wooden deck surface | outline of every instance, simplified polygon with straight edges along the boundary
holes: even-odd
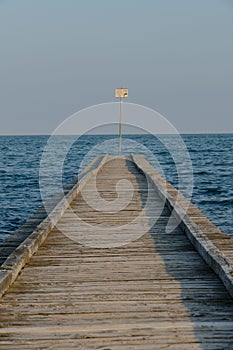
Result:
[[[110,209],[112,200],[117,198],[116,185],[120,179],[128,179],[134,186],[134,196],[125,209],[114,213],[101,212],[92,208],[80,194],[71,203],[72,210],[84,221],[89,224],[89,229],[82,232],[83,224],[78,225],[68,209],[61,219],[59,227],[70,227],[81,241],[88,235],[86,242],[89,246],[80,244],[70,239],[56,228],[51,231],[46,240],[22,271],[14,283],[0,301],[0,349],[41,349],[124,350],[175,349],[179,350],[204,349],[233,349],[233,301],[220,280],[201,258],[179,226],[171,233],[165,233],[165,229],[170,213],[166,207],[162,210],[162,214],[150,231],[135,241],[121,246],[111,247],[116,241],[107,240],[108,247],[104,248],[93,247],[107,238],[105,233],[101,234],[101,229],[111,228],[111,232],[118,232],[119,226],[129,224],[128,235],[143,230],[164,205],[154,190],[153,201],[136,226],[130,226],[131,222],[142,212],[148,191],[148,185],[145,176],[139,172],[134,164],[122,157],[110,160],[99,172],[97,178],[97,186],[100,196],[109,202]],[[89,190],[91,196],[91,186]]]

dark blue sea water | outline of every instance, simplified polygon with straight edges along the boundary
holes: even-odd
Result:
[[[10,234],[30,216],[41,204],[41,199],[39,185],[39,169],[43,150],[48,140],[48,136],[0,136],[0,186],[1,190],[0,205],[0,241]],[[198,135],[181,135],[189,152],[192,162],[194,178],[194,187],[192,201],[223,231],[233,236],[233,134],[202,134]],[[54,152],[47,160],[47,176],[49,180],[46,189],[48,197],[57,191],[56,179],[57,165],[65,151],[70,148],[65,158],[62,170],[63,184],[67,183],[78,173],[79,167],[83,168],[93,157],[101,152],[105,153],[116,154],[118,140],[116,135],[86,135],[78,139],[70,149],[73,138],[69,136],[56,136]],[[164,175],[173,185],[178,186],[178,179],[177,168],[172,155],[163,144],[151,135],[124,135],[122,154],[137,153],[145,154],[148,160],[156,166],[155,158],[159,164]],[[172,145],[175,136],[164,135],[164,139]],[[183,171],[184,179],[188,175]],[[104,146],[100,147],[98,145],[104,142]],[[178,147],[174,144],[174,150]],[[132,141],[126,142],[127,138]]]

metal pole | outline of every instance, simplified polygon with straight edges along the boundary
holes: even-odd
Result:
[[[121,151],[122,135],[122,99],[120,96],[120,116],[119,131],[119,153],[118,151],[119,155],[121,155]]]

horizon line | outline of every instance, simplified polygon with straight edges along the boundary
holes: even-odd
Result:
[[[183,132],[175,134],[173,133],[158,133],[154,135],[209,135],[207,134],[214,135],[220,135],[224,134],[229,135],[233,134],[233,130],[232,132],[222,131],[224,132],[206,132],[202,131],[204,132]],[[118,136],[120,135],[117,133],[89,133],[78,135],[80,134],[72,133],[66,134],[55,134],[54,136],[101,136],[105,135]],[[33,133],[29,134],[23,133],[19,133],[14,134],[8,133],[1,134],[0,132],[0,136],[51,136],[54,134],[50,133]],[[126,135],[153,135],[155,134],[145,133],[124,133],[123,136]]]

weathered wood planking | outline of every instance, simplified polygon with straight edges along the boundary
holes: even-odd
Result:
[[[180,223],[182,228],[196,249],[207,263],[218,275],[233,298],[233,239],[228,235],[222,232],[211,222],[207,218],[198,208],[187,200],[182,194],[163,178],[160,175],[142,156],[132,156],[133,161],[137,166],[157,188],[160,198],[167,202],[166,204]]]
[[[188,350],[193,349],[232,349],[233,337],[233,301],[220,280],[199,255],[180,226],[170,233],[166,233],[165,228],[169,220],[170,212],[166,206],[157,221],[146,235],[122,247],[100,248],[84,246],[69,239],[54,226],[36,253],[30,259],[14,283],[2,298],[0,305],[0,349],[100,349],[104,350],[129,349],[141,350],[164,349]],[[78,190],[71,202],[71,209],[92,227],[92,244],[97,226],[116,228],[132,221],[142,211],[147,193],[148,185],[146,178],[138,169],[143,159],[135,158],[136,165],[132,162],[123,158],[108,157],[103,167],[98,168],[97,187],[100,195],[106,200],[117,199],[115,187],[119,180],[128,179],[134,186],[134,195],[128,206],[120,212],[110,214],[97,211],[87,204]],[[160,191],[153,190],[153,199],[135,230],[143,230],[163,206]],[[74,219],[68,208],[59,219],[59,223],[70,226],[71,230],[82,230],[82,225],[74,227]],[[96,236],[97,242],[106,236]],[[79,232],[81,239],[87,232]],[[142,167],[149,171],[145,162]]]
[[[17,277],[20,271],[31,257],[38,249],[52,229],[58,222],[72,201],[86,184],[91,177],[95,175],[105,162],[106,157],[96,157],[82,173],[69,184],[65,188],[63,192],[55,195],[45,203],[44,207],[38,210],[20,229],[16,231],[14,236],[15,242],[11,236],[7,238],[0,248],[1,260],[3,262],[0,268],[0,297],[4,294]],[[10,255],[6,256],[7,251]]]

